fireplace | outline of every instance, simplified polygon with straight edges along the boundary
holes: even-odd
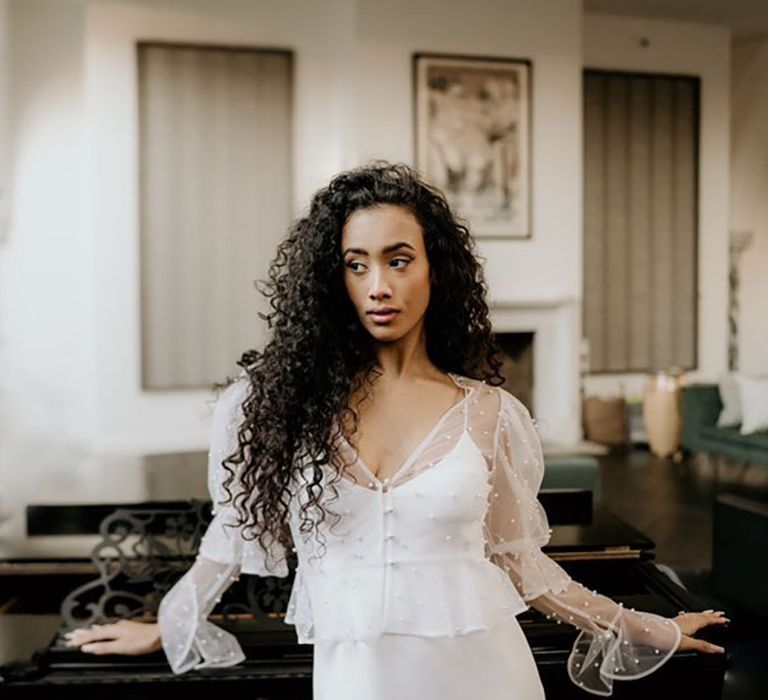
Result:
[[[574,298],[546,298],[542,299],[507,301],[492,301],[490,305],[492,327],[501,348],[509,358],[500,370],[508,380],[504,387],[526,405],[537,422],[542,443],[562,446],[577,445],[582,441],[580,396],[580,302]]]
[[[534,403],[534,351],[535,331],[507,331],[494,333],[498,346],[503,350],[504,363],[500,369],[501,374],[507,379],[503,387],[522,401],[535,416]]]

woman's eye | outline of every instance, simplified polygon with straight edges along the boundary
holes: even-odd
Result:
[[[362,265],[364,268],[364,265],[358,261],[351,261],[345,264],[355,272],[360,270],[354,266],[358,265]],[[411,262],[411,260],[407,258],[396,258],[392,260],[391,259],[390,263],[395,263],[399,262],[407,264]],[[403,269],[404,265],[398,269]]]

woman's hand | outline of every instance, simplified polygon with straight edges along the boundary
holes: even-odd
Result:
[[[723,611],[706,610],[702,612],[682,612],[673,619],[680,628],[683,634],[679,648],[680,651],[687,650],[695,650],[707,653],[725,653],[725,648],[692,636],[697,630],[712,624],[727,624],[731,621],[725,616]]]
[[[158,623],[144,623],[123,619],[114,623],[101,625],[94,625],[87,629],[79,629],[69,632],[64,635],[67,639],[66,645],[72,647],[80,647],[80,651],[97,655],[112,654],[140,655],[154,652],[162,649]]]

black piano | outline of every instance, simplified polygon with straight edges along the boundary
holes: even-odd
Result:
[[[179,683],[202,690],[225,686],[228,692],[242,690],[255,700],[299,700],[312,697],[312,645],[298,645],[293,628],[282,621],[293,578],[243,576],[225,593],[209,619],[237,636],[248,659],[235,667],[191,671],[178,676],[172,673],[162,651],[140,656],[97,656],[64,646],[64,633],[75,627],[129,618],[152,622],[162,596],[192,562],[196,547],[210,517],[210,503],[193,499],[189,501],[148,502],[116,505],[32,505],[27,508],[28,535],[101,533],[101,540],[89,559],[0,559],[0,698],[104,698],[160,698]],[[552,539],[544,550],[576,580],[628,607],[673,617],[681,610],[694,611],[706,607],[654,564],[654,543],[604,508],[593,505],[590,491],[577,489],[543,490],[539,495],[553,529]],[[721,698],[725,669],[725,655],[678,652],[660,669],[639,680],[614,682],[614,698],[668,697],[670,687],[681,687],[698,700]],[[566,661],[579,630],[571,625],[558,624],[532,608],[517,617],[532,648],[548,699],[584,698],[591,695],[575,686],[567,676]],[[711,626],[699,634],[717,644],[726,644],[726,630]],[[134,558],[138,543],[154,543],[149,552]]]

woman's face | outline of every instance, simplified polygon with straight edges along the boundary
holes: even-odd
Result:
[[[401,338],[413,330],[420,331],[430,296],[430,269],[424,244],[422,227],[412,213],[406,208],[394,205],[379,205],[374,207],[355,211],[347,220],[342,230],[341,247],[344,265],[345,286],[362,324],[377,341],[388,342]],[[394,308],[394,313],[378,315],[371,312],[384,307]]]

